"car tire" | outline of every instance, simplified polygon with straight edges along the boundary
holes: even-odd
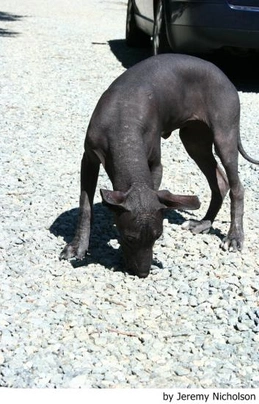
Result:
[[[150,37],[145,33],[137,26],[134,11],[134,7],[133,0],[128,0],[127,12],[126,23],[126,43],[128,46],[141,48],[142,47],[146,47],[150,45]]]
[[[154,22],[153,35],[152,39],[153,51],[153,55],[158,55],[158,54],[171,52],[170,46],[167,37],[166,31],[165,16],[164,12],[163,1],[159,0],[156,8]]]

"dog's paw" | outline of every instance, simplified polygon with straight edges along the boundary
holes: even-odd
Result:
[[[69,261],[74,259],[79,260],[83,260],[85,257],[86,253],[86,249],[83,249],[81,248],[76,244],[72,243],[67,244],[63,250],[62,251],[59,257],[60,260],[67,260]]]
[[[209,233],[212,224],[211,221],[207,220],[199,220],[201,221],[195,220],[188,220],[183,223],[181,227],[185,230],[190,230],[193,234],[197,234],[201,233],[205,234]]]
[[[243,247],[243,237],[232,237],[228,236],[224,238],[221,243],[220,246],[224,251],[228,251],[232,252],[241,251]]]

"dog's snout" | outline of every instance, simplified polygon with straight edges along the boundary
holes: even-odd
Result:
[[[147,278],[149,274],[149,271],[145,272],[137,272],[136,275],[140,278]]]

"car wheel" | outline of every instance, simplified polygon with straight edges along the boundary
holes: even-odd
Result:
[[[156,55],[163,53],[166,53],[171,51],[166,32],[165,18],[163,5],[163,1],[159,0],[156,9],[154,21],[153,36],[152,45],[153,43],[153,54]]]
[[[127,12],[126,23],[126,42],[128,46],[137,47],[146,47],[151,44],[150,43],[150,37],[145,33],[137,26],[135,17],[134,10],[133,0],[128,0]]]

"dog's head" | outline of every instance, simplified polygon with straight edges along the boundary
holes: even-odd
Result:
[[[120,241],[127,271],[143,278],[148,276],[152,262],[154,242],[162,235],[163,229],[163,213],[165,209],[198,209],[200,205],[198,198],[195,196],[186,196],[174,195],[168,191],[155,191],[146,186],[132,187],[126,192],[117,191],[101,190],[102,202],[109,207],[115,214],[115,222],[120,235]]]

